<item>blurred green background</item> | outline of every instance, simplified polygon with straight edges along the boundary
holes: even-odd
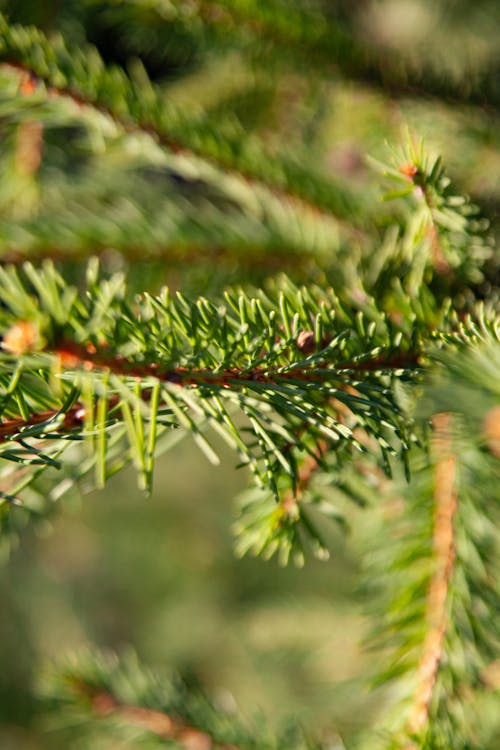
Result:
[[[248,484],[244,471],[233,469],[234,457],[223,454],[222,468],[210,468],[198,450],[185,442],[157,462],[154,496],[147,501],[137,489],[132,469],[114,478],[105,490],[65,502],[50,523],[25,529],[10,559],[0,570],[0,750],[32,750],[65,746],[57,733],[45,732],[36,697],[38,675],[42,664],[87,644],[124,652],[132,648],[146,664],[195,676],[228,707],[235,702],[247,717],[262,712],[272,725],[295,713],[307,726],[340,733],[347,740],[373,721],[385,701],[379,693],[368,695],[366,683],[374,658],[359,645],[366,628],[359,561],[350,538],[333,531],[334,553],[328,562],[309,561],[303,571],[253,559],[236,560],[232,548],[231,526],[235,495]],[[432,151],[441,153],[459,189],[471,194],[495,221],[500,199],[499,101],[484,97],[483,106],[425,94],[425,75],[421,90],[397,95],[340,69],[339,75],[319,75],[314,65],[267,61],[265,45],[242,33],[238,44],[225,46],[218,37],[170,19],[165,2],[0,1],[0,9],[14,21],[37,24],[47,32],[62,31],[71,45],[91,41],[108,61],[131,66],[139,57],[152,77],[176,103],[221,123],[221,128],[237,126],[261,138],[270,149],[292,148],[309,164],[333,173],[358,195],[375,194],[379,186],[363,160],[366,153],[386,158],[386,142],[398,145],[404,124],[425,138]],[[491,83],[500,69],[499,2],[433,2],[421,0],[319,3],[361,46],[370,45],[383,54],[396,51],[410,68],[431,70],[436,78],[455,86],[457,94],[475,77]],[[87,207],[89,227],[99,213],[95,206],[106,206],[104,174],[113,170],[110,191],[121,181],[123,195],[139,206],[141,190],[153,176],[159,189],[172,190],[172,175],[163,173],[156,153],[140,145],[128,150],[114,131],[99,141],[96,127],[83,134],[63,115],[45,133],[44,157],[39,175],[13,177],[1,194],[3,242],[14,242],[14,225],[31,221],[34,213],[68,217],[68,183],[75,206],[93,181],[100,202]],[[117,240],[102,258],[108,268],[123,267],[135,289],[154,289],[163,283],[206,294],[230,282],[261,281],[270,271],[257,263],[249,271],[244,252],[253,227],[242,229],[242,256],[216,268],[210,258],[195,268],[180,255],[177,264],[152,258],[129,268],[115,251],[126,240],[119,234],[120,218],[110,214]],[[69,222],[62,236],[75,255],[100,236],[95,226],[84,238],[75,236]],[[354,528],[363,523],[361,510],[347,511]],[[53,188],[28,191],[27,179]],[[148,236],[148,252],[154,253],[154,235]],[[65,269],[78,278],[78,264]],[[212,196],[224,208],[225,194]]]
[[[366,677],[367,658],[358,643],[364,632],[358,587],[358,565],[340,533],[334,536],[334,554],[331,562],[309,561],[304,569],[285,568],[253,558],[235,559],[230,529],[235,494],[247,484],[244,472],[231,469],[233,455],[226,456],[222,469],[210,467],[200,453],[186,443],[158,462],[155,494],[147,501],[134,487],[136,481],[131,469],[115,477],[104,491],[90,493],[80,502],[67,503],[61,516],[47,528],[27,529],[1,576],[0,673],[1,716],[0,748],[59,747],[57,733],[44,735],[36,718],[37,708],[33,698],[40,664],[91,644],[121,652],[133,649],[146,664],[196,678],[230,709],[234,704],[250,719],[262,712],[272,727],[295,714],[307,725],[336,726],[347,734],[362,727],[375,714],[375,697],[369,698],[359,678]]]

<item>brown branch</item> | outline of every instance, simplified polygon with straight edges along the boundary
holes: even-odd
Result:
[[[58,357],[62,367],[66,369],[102,370],[139,379],[152,377],[163,382],[175,384],[182,387],[191,386],[209,385],[227,388],[248,384],[295,380],[306,382],[320,382],[325,379],[325,372],[316,372],[314,367],[281,372],[263,368],[241,371],[236,369],[217,371],[179,367],[163,370],[158,363],[146,364],[135,363],[119,355],[111,355],[103,350],[97,350],[93,344],[82,345],[67,341],[46,350]],[[19,436],[28,428],[54,419],[61,414],[59,407],[31,414],[26,420],[20,416],[0,420],[0,442],[6,442]],[[380,357],[360,363],[339,363],[333,370],[357,372],[418,366],[419,358],[417,354],[403,354],[386,358]],[[3,348],[19,356],[29,351],[35,351],[38,334],[29,323],[17,323],[3,337]],[[85,406],[79,401],[62,415],[62,420],[55,429],[62,433],[82,428],[85,418]],[[121,397],[112,394],[108,400],[108,411],[118,406]],[[151,389],[145,389],[140,396],[146,401],[150,399]],[[321,446],[318,459],[326,449]],[[350,385],[340,386],[352,390]],[[301,481],[299,472],[299,486]]]
[[[298,469],[296,486],[295,490],[289,489],[279,501],[279,507],[285,517],[296,515],[296,509],[300,502],[301,497],[307,489],[313,477],[315,472],[320,466],[322,457],[327,453],[330,444],[324,440],[319,440],[316,449],[313,454],[307,456]]]
[[[188,724],[162,711],[124,703],[107,691],[95,690],[86,684],[80,684],[74,686],[74,691],[89,699],[92,711],[100,718],[115,717],[124,722],[150,732],[163,740],[174,740],[186,750],[239,750],[236,746],[216,741],[206,732]]]
[[[329,442],[323,439],[319,439],[316,445],[316,450],[303,461],[298,470],[295,490],[290,490],[285,493],[279,504],[282,511],[285,516],[295,516],[301,497],[307,489],[316,471],[321,465],[321,461],[328,451],[330,446]],[[342,402],[336,398],[326,397],[322,405],[326,405],[330,404],[336,413],[338,421],[344,424],[352,413],[350,409]],[[359,392],[350,385],[346,385],[342,388],[354,395],[359,395]],[[291,451],[293,447],[293,443],[287,443],[284,447],[282,452],[285,454]],[[298,430],[298,436],[300,436],[306,431],[308,426],[305,422]],[[369,441],[369,438],[363,430],[363,435],[358,435],[358,437],[365,438]]]
[[[189,385],[196,386],[209,384],[227,387],[240,383],[260,383],[295,380],[306,382],[321,382],[325,380],[325,372],[315,367],[294,368],[283,372],[278,369],[257,367],[250,370],[231,369],[216,371],[205,369],[189,369],[185,367],[177,367],[170,369],[162,369],[158,363],[146,364],[135,363],[119,355],[110,355],[104,349],[99,350],[92,344],[82,345],[65,340],[49,350],[59,357],[62,367],[69,369],[82,368],[89,371],[96,369],[107,370],[116,374],[140,378],[153,377],[163,382],[173,383],[183,386]],[[419,366],[419,354],[405,353],[358,362],[342,362],[333,366],[330,373],[334,374],[335,370],[361,372],[387,369],[392,370]]]
[[[3,419],[0,423],[0,442],[8,441],[17,437],[22,437],[22,432],[28,428],[55,419],[60,413],[60,409],[53,409],[31,414],[28,419],[16,418]],[[85,411],[82,403],[77,403],[62,415],[63,419],[57,427],[57,431],[66,432],[82,427],[84,421]]]
[[[57,416],[62,416],[62,420],[54,426],[54,431],[62,434],[83,428],[86,415],[85,407],[82,402],[78,402],[65,412],[56,408],[39,412],[33,413],[26,419],[20,417],[3,419],[0,422],[0,443],[12,440],[16,440],[23,437],[23,431],[30,427],[55,420]],[[113,416],[121,416],[121,411],[118,407],[121,401],[121,397],[115,394],[108,395],[106,412],[109,414],[112,410],[116,410]],[[149,402],[152,394],[151,388],[143,389],[139,397],[145,402]]]
[[[457,506],[456,483],[456,457],[453,453],[451,436],[452,420],[450,414],[443,413],[435,415],[433,419],[434,434],[433,441],[434,454],[436,459],[434,485],[434,520],[433,543],[435,565],[427,596],[426,618],[428,627],[417,672],[417,685],[407,725],[408,736],[419,736],[425,729],[429,720],[430,705],[444,647],[448,619],[447,606],[455,552],[454,521]]]
[[[58,408],[33,413],[26,419],[19,417],[3,419],[0,422],[0,443],[18,439],[23,437],[23,432],[28,428],[54,420],[60,415],[63,419],[55,425],[51,432],[57,432],[62,434],[83,429],[86,414],[85,407],[81,402],[77,402],[65,412],[61,412]],[[107,414],[119,405],[121,398],[117,395],[110,395],[107,400]],[[144,389],[141,394],[141,399],[146,402],[151,399],[151,389]],[[116,410],[116,416],[120,415],[120,410]]]
[[[451,268],[442,246],[438,228],[434,219],[434,212],[435,208],[433,199],[428,184],[424,181],[421,187],[422,193],[430,215],[430,223],[427,232],[430,244],[432,258],[434,267],[437,273],[443,276],[448,276],[451,272]]]

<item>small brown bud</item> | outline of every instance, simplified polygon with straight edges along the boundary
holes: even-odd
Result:
[[[29,321],[18,321],[11,326],[5,334],[1,345],[4,350],[15,355],[21,355],[34,350],[40,347],[40,333],[37,325]]]
[[[405,163],[399,166],[399,172],[407,177],[411,180],[416,176],[418,172],[418,168],[415,164],[411,163]]]
[[[305,354],[309,354],[313,352],[316,348],[316,344],[314,334],[312,331],[301,331],[298,336],[296,340],[296,344],[298,349]]]
[[[62,348],[58,348],[57,353],[59,358],[59,362],[61,367],[67,369],[76,369],[81,365],[81,360],[78,355],[74,353],[68,349]]]
[[[23,96],[29,96],[35,93],[37,85],[37,80],[35,76],[31,74],[27,73],[23,77],[19,85],[19,93]]]

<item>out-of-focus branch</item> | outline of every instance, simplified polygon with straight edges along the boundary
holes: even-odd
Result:
[[[90,701],[90,707],[95,716],[102,719],[112,717],[121,721],[149,732],[164,740],[173,740],[186,750],[239,750],[236,746],[218,742],[207,733],[165,712],[136,705],[125,704],[107,691],[96,691],[91,686],[80,684],[74,686],[74,691]]]
[[[451,442],[452,417],[448,414],[440,413],[433,418],[434,435],[433,444],[435,458],[434,491],[434,521],[433,544],[435,564],[428,592],[426,613],[427,629],[417,673],[417,685],[407,725],[407,732],[410,737],[422,735],[429,720],[429,711],[440,663],[442,658],[447,626],[447,605],[455,553],[454,520],[457,506],[456,481],[456,457],[453,453]],[[412,750],[415,746],[411,744],[404,750]]]

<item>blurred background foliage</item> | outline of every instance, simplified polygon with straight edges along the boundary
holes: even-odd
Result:
[[[145,502],[128,472],[116,477],[104,491],[90,493],[82,503],[73,498],[48,522],[24,530],[19,547],[0,571],[0,748],[7,750],[69,747],[64,732],[47,732],[35,695],[40,667],[49,659],[88,643],[120,650],[134,649],[146,663],[177,670],[200,681],[230,707],[234,701],[251,717],[260,711],[272,725],[295,713],[306,726],[331,730],[331,748],[341,748],[336,732],[353,748],[357,734],[372,723],[383,704],[384,694],[366,692],[366,680],[376,660],[358,645],[366,629],[362,613],[368,594],[360,589],[360,562],[351,539],[331,529],[335,552],[329,562],[310,561],[304,570],[284,569],[257,559],[235,560],[229,527],[234,494],[246,485],[245,473],[233,471],[231,457],[218,470],[205,465],[194,448],[182,445],[158,462],[153,498]],[[252,134],[273,153],[292,152],[303,168],[326,174],[359,206],[358,231],[374,227],[378,238],[399,209],[377,201],[381,186],[365,162],[365,154],[386,159],[387,145],[400,143],[403,124],[424,137],[431,150],[442,155],[457,188],[470,194],[496,227],[500,200],[500,84],[499,5],[498,1],[365,0],[309,3],[329,16],[331,38],[318,27],[316,44],[309,45],[285,26],[265,26],[266,3],[253,3],[254,17],[238,13],[242,3],[163,0],[0,0],[0,9],[13,22],[37,25],[49,35],[61,32],[70,46],[92,42],[107,62],[122,65],[140,82],[142,65],[166,96],[192,118],[230,135]],[[136,289],[157,290],[162,283],[194,293],[212,293],[231,283],[257,283],[283,269],[294,278],[333,282],[362,256],[366,262],[377,249],[326,220],[311,233],[308,217],[254,195],[250,187],[173,160],[143,135],[125,135],[95,112],[76,113],[70,103],[43,103],[43,159],[31,169],[11,156],[37,141],[32,109],[15,121],[9,118],[9,83],[2,79],[0,106],[2,140],[0,200],[0,252],[5,259],[54,257],[78,280],[83,257],[98,251],[107,270],[123,269]],[[347,511],[355,533],[366,533],[362,511]]]
[[[117,476],[104,491],[88,495],[82,504],[65,505],[63,515],[52,523],[52,529],[27,530],[10,562],[2,571],[1,663],[2,747],[65,747],[68,740],[63,733],[42,734],[32,690],[38,687],[40,665],[90,643],[122,652],[133,648],[144,662],[197,680],[231,709],[234,702],[250,720],[262,713],[275,728],[294,714],[307,725],[316,723],[348,733],[358,731],[376,711],[377,695],[369,697],[361,682],[354,688],[355,679],[365,678],[368,661],[358,644],[365,630],[360,612],[361,595],[353,593],[359,582],[359,564],[347,548],[342,534],[333,532],[335,555],[331,565],[312,560],[304,569],[284,568],[252,558],[235,559],[229,525],[235,492],[244,487],[245,475],[226,469],[218,472],[203,464],[188,446],[179,448],[157,469],[156,490],[149,501],[131,488],[136,482],[129,472]]]

